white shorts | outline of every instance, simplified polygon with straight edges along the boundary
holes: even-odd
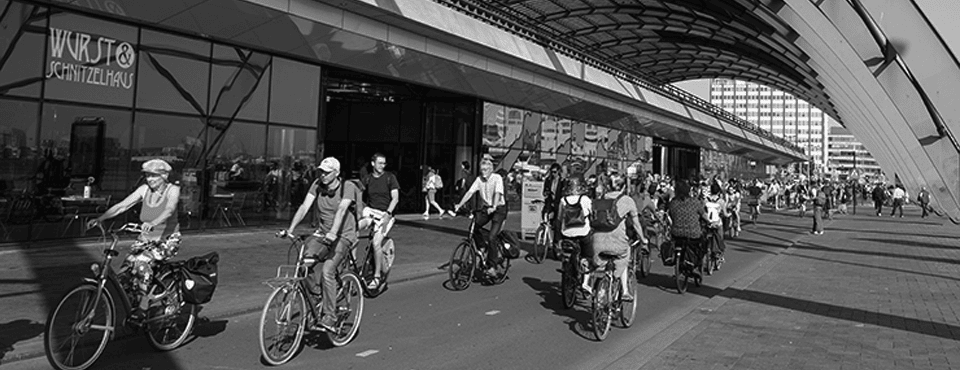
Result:
[[[394,217],[390,217],[389,221],[385,224],[383,223],[383,219],[387,212],[369,207],[365,207],[361,212],[361,219],[359,222],[358,229],[361,230],[367,229],[372,224],[374,228],[374,231],[382,233],[382,235],[387,235],[392,228],[395,221]]]

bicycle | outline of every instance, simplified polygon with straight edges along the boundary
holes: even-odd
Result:
[[[484,210],[475,210],[473,218],[468,229],[468,235],[454,250],[448,268],[451,286],[454,290],[458,291],[467,289],[473,281],[477,270],[485,271],[491,267],[494,267],[497,273],[487,277],[486,282],[491,285],[499,284],[505,281],[510,267],[510,260],[506,255],[502,241],[493,246],[499,249],[501,259],[497,266],[489,266],[485,256],[484,249],[488,247],[483,233],[477,230],[476,223],[478,216]],[[486,275],[482,271],[480,275]]]
[[[315,263],[312,256],[304,256],[305,241],[309,234],[297,236],[281,231],[275,237],[291,239],[291,244],[287,255],[295,247],[299,248],[298,256],[295,264],[280,265],[277,269],[277,276],[264,282],[273,289],[263,307],[259,325],[259,343],[262,357],[269,365],[280,365],[288,362],[299,349],[306,327],[313,327],[321,318],[322,293],[313,294],[306,280],[314,278],[310,276],[310,266]],[[350,269],[337,275],[337,291],[335,332],[327,332],[328,338],[335,347],[344,346],[354,339],[359,329],[364,307],[363,288],[359,277]],[[352,259],[352,253],[346,253],[345,260],[338,267],[338,271],[343,269],[348,260]],[[275,330],[267,330],[270,324],[276,325]]]
[[[531,253],[533,261],[538,264],[545,260],[550,252],[552,252],[554,257],[558,259],[560,258],[561,252],[558,244],[554,239],[554,232],[551,220],[553,215],[548,215],[547,220],[542,221],[538,227],[536,234],[535,242],[533,252]],[[535,202],[543,202],[538,200]]]
[[[750,218],[752,225],[756,225],[760,212],[760,205],[759,203],[757,204],[750,204]]]
[[[674,275],[676,283],[676,288],[679,294],[684,294],[687,290],[689,281],[692,277],[696,286],[700,287],[702,280],[702,262],[700,266],[695,266],[694,262],[687,256],[694,252],[688,247],[694,243],[699,243],[700,239],[684,239],[682,240],[674,240]]]
[[[592,329],[598,341],[603,341],[609,332],[610,327],[615,315],[619,320],[623,328],[630,328],[635,318],[637,302],[636,296],[637,290],[635,279],[630,278],[627,284],[631,294],[634,298],[627,303],[624,299],[624,293],[621,286],[621,278],[615,274],[615,262],[620,256],[601,252],[598,256],[605,261],[605,265],[600,269],[593,269],[593,287],[591,313]],[[636,265],[631,253],[629,257],[627,276],[635,276]]]
[[[137,301],[131,291],[138,288],[127,288],[121,279],[128,277],[128,268],[125,264],[118,273],[113,270],[109,262],[120,254],[116,249],[120,232],[139,233],[143,231],[138,224],[128,223],[119,228],[109,231],[113,240],[109,247],[103,250],[103,260],[90,266],[95,277],[87,279],[67,292],[48,316],[44,331],[44,349],[48,360],[54,368],[64,370],[78,370],[87,369],[95,363],[103,352],[109,340],[117,335],[118,324],[144,329],[151,346],[160,351],[169,351],[182,345],[192,331],[197,312],[196,305],[185,302],[181,292],[181,271],[187,261],[159,262],[147,292],[149,305],[143,321],[131,320],[132,302]]]
[[[374,252],[373,237],[373,227],[368,235],[360,237],[354,245],[353,251],[356,251],[356,247],[360,242],[361,238],[369,240],[364,249],[365,253],[362,263],[358,264],[356,257],[353,253],[350,253],[346,262],[350,268],[360,279],[365,298],[375,298],[387,290],[387,283],[390,270],[395,259],[395,246],[393,241],[390,237],[385,236],[381,243],[381,249],[383,253],[383,261],[381,261],[381,273],[380,282],[376,288],[369,288],[369,283],[374,280],[375,268],[375,260],[376,256]]]
[[[705,275],[712,275],[713,272],[718,271],[725,260],[721,251],[717,248],[712,247],[719,244],[719,240],[715,242],[710,239],[715,238],[723,238],[720,235],[708,234],[713,232],[708,230],[704,240],[704,242],[711,246],[702,257],[701,261],[702,271]]]

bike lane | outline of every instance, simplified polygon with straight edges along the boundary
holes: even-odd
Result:
[[[6,317],[0,323],[0,364],[43,356],[42,333],[47,314],[65,292],[81,282],[82,278],[91,276],[90,265],[101,259],[100,250],[106,245],[102,241],[80,240],[67,240],[27,244],[0,244],[0,310]],[[277,266],[284,264],[294,263],[298,250],[291,250],[289,241],[272,236],[282,225],[270,227],[187,232],[177,259],[185,259],[215,251],[220,254],[218,287],[211,302],[204,304],[198,316],[210,319],[229,317],[260,310],[267,296],[268,288],[262,282],[276,276]],[[470,220],[465,217],[423,220],[420,215],[399,215],[390,235],[395,241],[396,258],[389,277],[390,284],[400,284],[407,281],[446,273],[445,266],[455,245],[465,237]],[[132,239],[127,237],[121,240],[118,249],[124,253],[112,262],[114,267],[118,267]],[[519,213],[509,215],[506,228],[513,231],[519,231]],[[297,233],[309,233],[309,228],[299,227]],[[365,239],[357,247],[365,247]]]

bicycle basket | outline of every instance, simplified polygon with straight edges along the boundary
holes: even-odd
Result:
[[[300,280],[306,278],[308,271],[307,266],[289,265],[280,265],[277,269],[277,273],[276,277],[262,282],[274,289],[282,286],[294,284]]]

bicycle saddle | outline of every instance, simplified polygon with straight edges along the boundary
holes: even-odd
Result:
[[[607,260],[613,260],[620,259],[621,255],[620,254],[616,254],[611,252],[604,251],[599,253],[599,257],[602,259]]]

